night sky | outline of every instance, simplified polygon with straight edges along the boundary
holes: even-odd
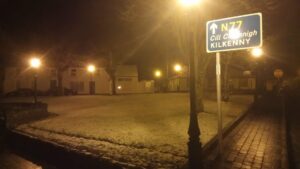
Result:
[[[84,54],[88,54],[89,47],[93,44],[102,46],[105,45],[109,46],[111,42],[117,38],[120,27],[117,16],[116,1],[109,1],[105,2],[99,1],[82,1],[74,0],[70,1],[52,0],[45,0],[41,1],[35,0],[22,1],[22,0],[16,1],[4,1],[1,5],[1,33],[8,46],[12,47],[16,53],[38,50],[37,52],[42,51],[44,52],[60,45],[65,46],[70,50]]]
[[[71,53],[88,57],[99,57],[99,50],[110,51],[118,58],[123,58],[125,63],[136,64],[140,67],[145,77],[149,77],[152,69],[162,67],[167,55],[174,57],[174,62],[177,56],[174,44],[164,45],[162,39],[171,39],[166,32],[156,32],[144,42],[139,42],[139,37],[143,35],[142,31],[147,32],[152,29],[151,27],[139,32],[134,29],[120,18],[120,14],[126,1],[118,0],[17,0],[0,0],[0,55],[2,63],[7,64],[15,64],[19,59],[29,55],[31,53],[40,53],[46,55],[54,51],[58,48],[62,48]],[[252,12],[263,12],[265,30],[264,34],[267,38],[273,35],[280,36],[272,44],[268,46],[267,52],[268,56],[285,65],[299,66],[299,54],[298,50],[300,46],[299,38],[299,6],[295,0],[287,0],[284,2],[278,1],[278,5],[274,10],[266,9],[258,6],[257,10]]]

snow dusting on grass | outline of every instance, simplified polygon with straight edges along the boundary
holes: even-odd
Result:
[[[142,94],[138,95],[106,96],[86,96],[41,98],[43,101],[49,104],[49,111],[58,114],[58,116],[26,125],[20,126],[19,129],[30,134],[64,144],[71,145],[80,149],[86,149],[90,152],[96,151],[97,153],[120,162],[147,168],[173,168],[179,165],[183,165],[187,156],[187,145],[188,137],[187,133],[189,118],[189,99],[188,94]],[[216,135],[217,129],[217,108],[215,100],[204,100],[205,112],[201,112],[198,116],[201,132],[201,140],[202,144],[206,144],[210,139]],[[222,105],[225,126],[232,121],[243,112],[247,110],[252,101],[252,96],[232,96],[230,102],[224,103]]]

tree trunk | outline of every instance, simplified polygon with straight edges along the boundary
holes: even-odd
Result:
[[[64,95],[63,84],[63,71],[60,69],[58,69],[57,72],[58,86],[58,94],[59,96],[63,96]]]
[[[109,54],[110,63],[109,72],[112,84],[111,82],[112,94],[112,95],[116,95],[117,94],[116,91],[116,67],[117,67],[115,61],[113,57],[113,53],[111,51]]]
[[[204,112],[204,102],[203,104],[204,92],[205,78],[205,74],[204,71],[199,72],[198,70],[197,85],[196,89],[197,91],[197,103],[198,103],[196,107],[196,109],[198,113],[203,112]]]
[[[4,94],[4,86],[5,72],[5,68],[0,68],[0,96]]]
[[[111,85],[112,91],[112,95],[116,95],[116,81],[115,81],[116,79],[115,74],[115,70],[112,70],[111,73],[111,81],[112,81]]]

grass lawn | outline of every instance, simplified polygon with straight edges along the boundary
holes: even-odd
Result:
[[[26,125],[20,126],[18,129],[33,135],[78,148],[82,148],[89,152],[94,150],[101,154],[107,158],[131,165],[150,167],[174,168],[173,163],[179,164],[183,164],[187,156],[187,149],[186,145],[188,140],[187,132],[189,119],[189,99],[188,94],[147,94],[143,95],[102,96],[51,97],[41,98],[41,100],[49,104],[49,111],[58,114],[57,116]],[[201,112],[198,116],[201,132],[201,140],[202,144],[206,144],[217,132],[217,108],[215,100],[204,100],[205,112]],[[230,102],[224,103],[222,105],[225,126],[232,121],[243,112],[247,110],[252,101],[252,96],[232,96]]]

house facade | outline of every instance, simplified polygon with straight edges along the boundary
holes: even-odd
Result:
[[[109,75],[104,68],[98,67],[94,73],[88,72],[85,67],[71,67],[62,73],[62,84],[64,88],[71,89],[78,94],[112,94],[112,81]],[[46,67],[39,69],[36,73],[34,70],[26,68],[9,67],[5,69],[5,73],[3,89],[4,93],[7,93],[19,89],[26,88],[33,89],[34,74],[37,73],[37,90],[42,91],[47,91],[58,87],[58,73],[56,68]],[[115,78],[116,86],[116,94],[141,93],[150,93],[154,92],[154,81],[138,81],[138,73],[137,69],[135,65],[131,65],[125,66],[117,66]]]
[[[120,94],[137,93],[153,93],[154,91],[154,81],[152,80],[147,80],[139,81],[138,76],[138,71],[136,66],[127,65],[123,65],[117,67],[115,75],[116,81],[116,92]]]

